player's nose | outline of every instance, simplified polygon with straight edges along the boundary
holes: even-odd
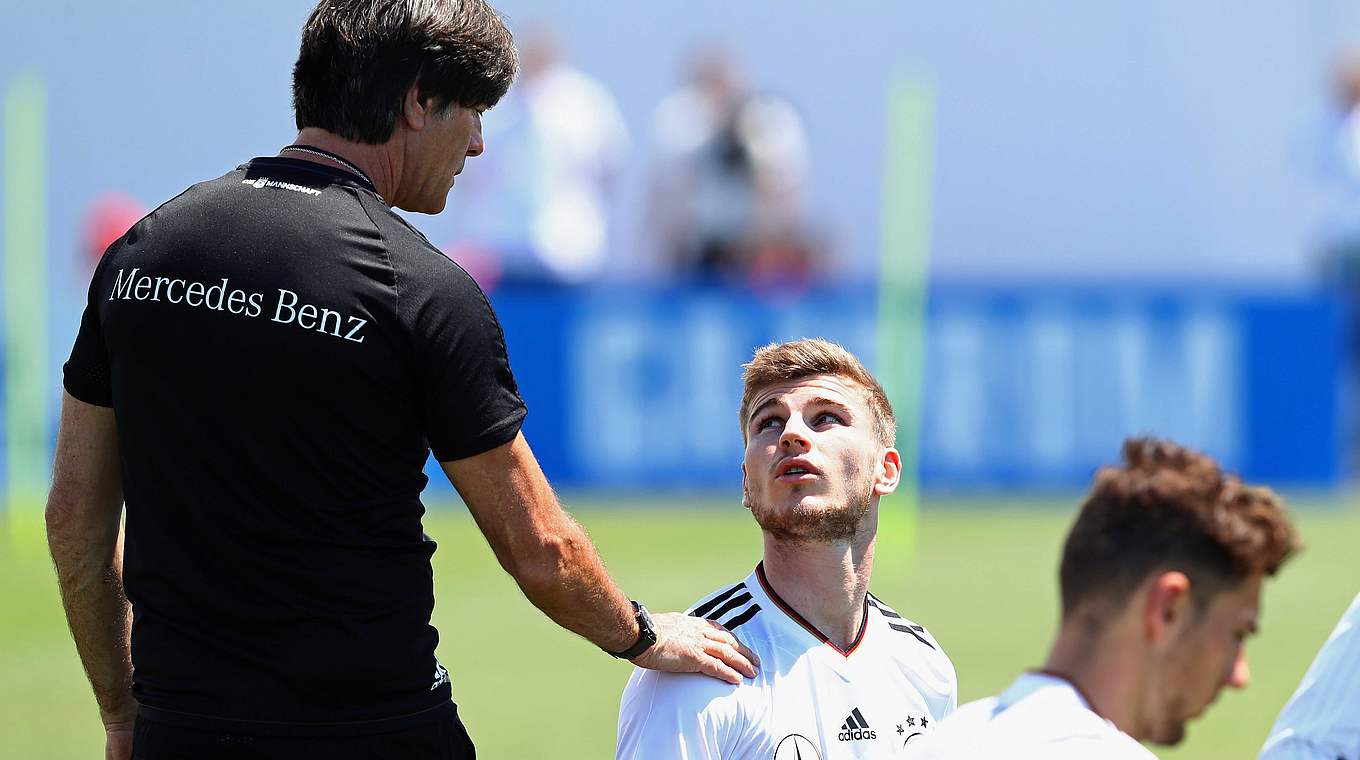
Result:
[[[1238,689],[1243,689],[1248,685],[1250,678],[1249,668],[1244,652],[1239,651],[1238,655],[1230,668],[1226,682],[1227,686]]]
[[[782,449],[787,450],[797,450],[806,451],[811,448],[811,442],[804,429],[794,422],[787,423],[780,437],[780,444]]]

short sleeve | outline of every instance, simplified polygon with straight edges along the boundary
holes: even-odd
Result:
[[[713,760],[742,755],[738,745],[742,722],[733,687],[715,679],[694,673],[674,674],[636,668],[624,690],[620,706],[616,760]]]
[[[101,324],[100,311],[99,284],[109,258],[106,254],[95,271],[88,293],[87,302],[76,338],[69,357],[63,368],[63,381],[66,391],[77,399],[93,405],[108,407],[113,405],[109,355]]]
[[[436,460],[447,462],[476,455],[513,440],[527,411],[510,368],[503,331],[487,299],[475,283],[459,267],[449,265],[435,288],[415,306],[415,342],[422,397],[422,409],[427,438]]]

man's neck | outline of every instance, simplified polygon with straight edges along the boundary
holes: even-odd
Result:
[[[377,193],[389,206],[397,203],[395,194],[400,174],[400,162],[392,157],[400,155],[398,151],[390,151],[387,144],[369,144],[352,141],[318,127],[307,127],[300,131],[292,144],[311,146],[340,156],[361,170],[373,184]],[[296,151],[288,151],[280,155],[305,160],[349,171],[350,167],[324,156]]]
[[[862,628],[866,596],[873,564],[874,538],[870,528],[868,538],[834,542],[784,542],[765,534],[763,567],[767,581],[780,598],[838,648],[844,651],[852,645]]]
[[[1069,680],[1094,712],[1113,723],[1119,730],[1138,739],[1140,733],[1138,708],[1145,690],[1147,668],[1138,655],[1137,648],[1131,641],[1126,644],[1120,630],[1121,620],[1109,620],[1100,628],[1095,621],[1078,617],[1064,621],[1042,672]]]

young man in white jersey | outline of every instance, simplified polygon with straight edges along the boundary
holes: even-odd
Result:
[[[1360,760],[1360,595],[1357,595],[1317,655],[1295,693],[1280,713],[1261,752],[1259,760]]]
[[[1261,586],[1297,548],[1295,533],[1277,497],[1269,489],[1244,485],[1236,476],[1225,476],[1211,458],[1164,441],[1135,438],[1124,443],[1124,466],[1102,469],[1067,539],[1060,567],[1062,618],[1057,639],[1043,668],[1023,675],[1000,695],[965,705],[915,748],[914,760],[1074,760],[1078,759],[1129,760],[1155,757],[1138,742],[1172,746],[1184,738],[1186,722],[1204,711],[1223,687],[1245,688],[1249,678],[1243,643],[1257,629]]]
[[[634,671],[622,696],[617,756],[621,760],[818,760],[905,757],[912,743],[954,709],[957,699],[954,667],[932,636],[869,592],[880,497],[897,488],[902,463],[894,446],[895,420],[882,387],[854,356],[839,346],[819,339],[761,347],[746,368],[740,418],[746,448],[743,465],[744,503],[763,530],[763,560],[745,580],[704,597],[689,614],[721,622],[758,655],[760,674],[733,687],[708,679]]]

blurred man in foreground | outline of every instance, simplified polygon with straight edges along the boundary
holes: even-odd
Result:
[[[1315,658],[1295,693],[1280,713],[1261,752],[1260,760],[1360,760],[1360,595],[1357,595]]]
[[[854,356],[837,345],[819,340],[803,340],[760,348],[746,368],[740,420],[747,451],[742,465],[744,501],[763,531],[763,561],[742,582],[701,599],[689,614],[722,622],[761,657],[762,671],[755,679],[734,686],[707,679],[635,670],[623,692],[619,722],[617,757],[621,760],[782,760],[849,757],[889,758],[955,708],[957,696],[954,668],[934,638],[868,591],[873,563],[880,497],[896,490],[900,474],[893,413],[881,386]]]
[[[586,532],[561,509],[520,430],[525,415],[498,320],[477,285],[391,209],[438,213],[466,159],[482,154],[481,113],[503,97],[517,70],[510,32],[484,0],[323,0],[306,21],[294,73],[295,143],[185,191],[134,225],[101,258],[70,359],[47,517],[49,542],[71,631],[98,701],[111,758],[465,758],[475,753],[452,704],[449,674],[434,656],[432,540],[422,532],[424,464],[433,451],[501,563],[536,606],[561,625],[639,666],[702,672],[735,681],[755,673],[733,636],[712,623],[677,614],[651,617],[612,582]],[[119,525],[126,501],[126,542]]]
[[[1249,680],[1243,641],[1257,630],[1262,583],[1297,549],[1295,533],[1278,498],[1269,489],[1244,485],[1238,478],[1224,475],[1211,458],[1164,441],[1135,438],[1124,443],[1124,466],[1102,469],[1065,543],[1060,572],[1063,622],[1044,668],[1023,675],[1000,695],[965,705],[920,744],[913,760],[1004,758],[1018,760],[1097,758],[1112,760],[1155,757],[1138,742],[1171,745],[1182,741],[1186,722],[1204,711],[1224,686],[1244,688]]]

